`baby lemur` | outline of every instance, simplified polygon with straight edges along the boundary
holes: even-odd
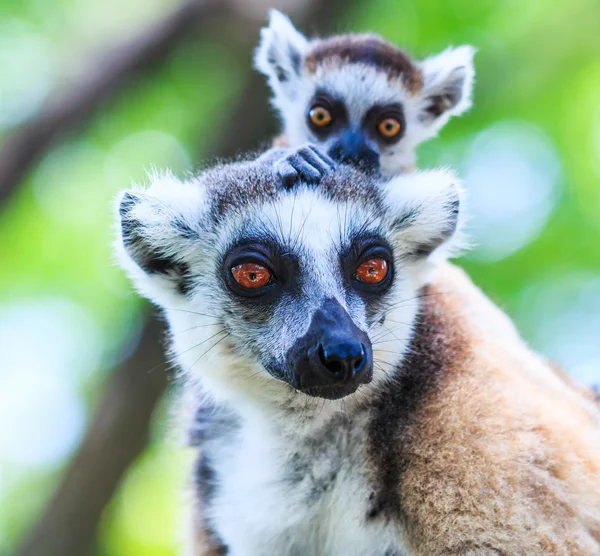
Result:
[[[452,116],[461,114],[470,107],[474,74],[473,63],[474,48],[468,46],[454,47],[421,62],[414,60],[397,47],[375,35],[365,34],[350,34],[309,41],[295,29],[288,18],[277,10],[271,10],[269,26],[263,29],[255,57],[256,68],[266,75],[273,94],[272,103],[280,117],[284,134],[280,141],[293,147],[309,142],[319,145],[336,160],[349,162],[367,169],[376,169],[387,177],[414,169],[416,146],[436,135]]]
[[[213,553],[237,556],[382,556],[456,554],[600,554],[600,435],[598,411],[536,360],[489,343],[464,315],[464,307],[427,285],[431,270],[460,241],[462,192],[454,177],[443,171],[418,172],[385,180],[345,165],[333,166],[325,154],[306,148],[297,153],[220,166],[183,183],[168,175],[155,178],[149,189],[125,192],[119,200],[119,252],[139,290],[163,309],[169,323],[173,355],[189,390],[210,393],[214,406],[201,429],[202,455],[195,473],[194,503],[203,506],[193,530],[209,532]],[[320,178],[291,180],[286,169],[300,159],[318,170]],[[196,543],[189,554],[208,554]]]

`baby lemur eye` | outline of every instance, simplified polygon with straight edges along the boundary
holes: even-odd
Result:
[[[329,110],[323,106],[319,105],[314,105],[310,110],[308,114],[310,121],[314,126],[319,127],[325,127],[331,124],[333,118]]]
[[[389,264],[384,258],[371,258],[361,263],[357,268],[355,274],[356,279],[367,284],[379,284],[383,282],[387,276],[389,271]]]
[[[236,266],[231,269],[232,276],[237,283],[244,288],[253,290],[261,288],[269,284],[272,276],[270,271],[266,267],[253,263],[244,263]]]
[[[378,124],[377,128],[380,135],[388,139],[392,138],[398,135],[402,128],[401,122],[395,118],[389,117],[384,119]]]

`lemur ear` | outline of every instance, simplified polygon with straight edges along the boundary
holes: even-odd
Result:
[[[192,285],[185,257],[191,242],[200,235],[197,213],[202,204],[200,187],[196,184],[181,183],[170,175],[154,178],[152,185],[145,191],[132,190],[124,192],[117,198],[118,212],[118,230],[117,249],[122,265],[127,269],[139,290],[149,298],[158,301],[163,293],[182,295],[189,293]]]
[[[275,94],[282,92],[292,99],[296,89],[295,82],[299,79],[301,72],[302,59],[308,47],[308,41],[301,33],[297,31],[287,16],[276,10],[271,10],[269,16],[269,25],[261,30],[261,38],[255,54],[255,67],[268,77],[269,84]]]
[[[387,184],[387,198],[391,220],[391,227],[398,250],[409,258],[416,259],[427,257],[439,248],[445,259],[453,249],[460,248],[462,217],[461,202],[464,196],[462,188],[457,179],[452,173],[445,170],[433,170],[398,176]]]
[[[450,48],[435,56],[425,59],[421,64],[424,80],[424,84],[422,92],[423,102],[420,116],[422,123],[433,127],[437,130],[443,126],[451,116],[461,114],[471,106],[471,99],[474,77],[474,71],[473,58],[476,51],[473,47],[466,45],[455,48]]]

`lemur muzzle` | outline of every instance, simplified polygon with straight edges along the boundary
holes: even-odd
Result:
[[[350,316],[337,300],[327,299],[314,313],[308,330],[305,335],[298,339],[286,355],[286,362],[290,368],[295,387],[310,395],[331,399],[337,399],[353,393],[361,385],[371,381],[373,368],[372,346],[368,336],[354,324]]]
[[[366,170],[377,170],[379,167],[379,154],[372,149],[368,144],[363,134],[359,132],[350,130],[344,130],[339,138],[330,149],[328,154],[335,160],[343,163],[347,163]]]

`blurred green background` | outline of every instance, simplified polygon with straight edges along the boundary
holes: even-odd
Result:
[[[216,35],[182,41],[159,67],[145,73],[85,123],[81,131],[56,144],[32,170],[0,213],[0,553],[9,553],[45,506],[66,464],[81,440],[110,370],[133,351],[142,325],[142,304],[112,259],[112,198],[133,181],[144,181],[147,169],[170,167],[178,174],[188,171],[205,159],[236,104],[251,58],[241,60]],[[353,3],[334,27],[339,31],[375,31],[404,47],[418,58],[467,42],[477,47],[474,107],[466,116],[454,120],[420,151],[420,166],[447,165],[458,168],[470,192],[471,232],[477,247],[460,262],[487,293],[511,314],[528,342],[586,383],[600,382],[600,5],[597,0],[503,0],[374,0]],[[162,17],[176,6],[175,0],[4,0],[0,9],[0,141],[37,114],[48,99],[61,95],[98,60],[97,54]],[[179,534],[180,505],[188,456],[171,430],[167,399],[155,417],[151,445],[132,467],[101,521],[97,554],[162,556],[176,553]]]

